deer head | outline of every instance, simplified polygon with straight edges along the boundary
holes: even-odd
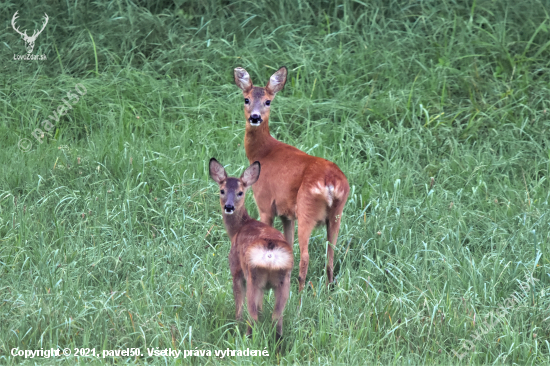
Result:
[[[287,71],[286,67],[282,67],[272,75],[266,87],[259,87],[253,86],[251,79],[247,71],[243,68],[238,67],[234,69],[235,84],[243,91],[245,117],[251,127],[258,127],[263,122],[268,120],[270,111],[269,107],[276,94],[284,88],[287,76]]]
[[[220,203],[226,215],[231,215],[244,209],[244,199],[246,190],[258,180],[260,173],[260,164],[257,160],[247,168],[239,178],[228,177],[223,166],[215,158],[211,158],[209,164],[209,170],[211,178],[219,184],[220,190]]]
[[[25,29],[24,33],[20,32],[18,28],[16,27],[15,22],[17,18],[18,11],[17,10],[13,17],[11,23],[14,30],[21,35],[25,43],[25,45],[28,54],[32,53],[34,47],[35,41],[38,36],[44,29],[47,24],[49,18],[48,17],[46,13],[45,12],[44,22],[42,27],[40,31],[34,30],[33,35],[29,37],[26,33]]]

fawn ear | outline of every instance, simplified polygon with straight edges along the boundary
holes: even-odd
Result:
[[[259,163],[260,162],[256,161],[250,165],[243,173],[241,177],[241,179],[245,187],[249,187],[255,183],[259,178],[261,168]]]
[[[234,76],[236,85],[244,92],[248,92],[252,87],[252,83],[250,77],[250,76],[244,68],[238,67],[234,69]]]
[[[286,82],[287,74],[287,68],[283,66],[271,76],[269,81],[266,87],[267,90],[273,94],[275,94],[283,89],[284,86]]]
[[[211,158],[209,164],[209,169],[210,177],[219,184],[226,180],[227,176],[227,175],[224,168],[215,158]]]

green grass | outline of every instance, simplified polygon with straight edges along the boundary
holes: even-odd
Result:
[[[0,364],[92,362],[89,358],[31,359],[10,356],[11,349],[95,348],[97,352],[139,347],[145,357],[96,358],[96,363],[181,364],[349,364],[545,364],[550,362],[550,206],[550,131],[549,4],[544,1],[304,1],[99,1],[1,3],[5,31],[0,36],[0,329]],[[291,293],[284,315],[284,339],[278,347],[270,321],[274,294],[267,296],[261,322],[250,339],[244,338],[245,324],[236,324],[227,256],[230,244],[222,224],[215,183],[208,178],[207,161],[214,156],[234,175],[249,165],[243,149],[244,121],[241,96],[231,77],[234,66],[246,67],[255,83],[265,84],[273,71],[285,64],[289,69],[289,82],[273,103],[270,125],[274,136],[307,152],[337,162],[352,186],[335,252],[336,286],[325,288],[325,229],[315,230],[310,243],[309,285],[301,295],[297,293],[297,265],[293,271]],[[270,357],[191,357],[184,360],[147,356],[146,347],[210,350],[268,349]],[[37,28],[45,11],[51,19],[37,40],[33,54],[47,54],[48,61],[13,61],[13,54],[25,54],[24,42],[10,27],[11,16],[18,9],[21,30]],[[88,91],[38,144],[32,133],[60,104],[78,82]],[[28,153],[17,148],[19,139],[28,138],[34,144]],[[499,318],[490,318],[511,297],[515,300]],[[246,204],[253,217],[258,215],[250,193]],[[300,259],[295,241],[295,263]]]

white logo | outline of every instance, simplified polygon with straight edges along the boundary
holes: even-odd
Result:
[[[11,23],[14,30],[21,35],[25,43],[26,51],[27,49],[27,54],[31,54],[34,48],[35,43],[36,39],[44,29],[48,22],[48,17],[46,13],[45,13],[43,26],[42,27],[39,31],[35,30],[34,31],[32,36],[28,36],[26,32],[28,32],[25,30],[23,34],[17,27],[16,28],[15,22],[17,18],[18,11],[17,10],[13,17]]]

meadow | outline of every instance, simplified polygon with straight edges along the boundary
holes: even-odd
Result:
[[[550,206],[550,100],[550,3],[540,0],[433,0],[282,0],[40,1],[0,2],[4,30],[0,36],[0,364],[161,364],[165,365],[272,364],[360,365],[367,364],[550,364]],[[348,178],[351,188],[335,253],[335,286],[326,287],[326,231],[316,228],[309,244],[310,261],[306,289],[298,294],[298,243],[295,239],[291,293],[284,315],[284,339],[277,345],[271,319],[274,296],[270,294],[252,338],[245,338],[245,324],[236,324],[228,260],[230,243],[223,226],[216,184],[208,176],[208,160],[215,156],[232,176],[240,174],[248,164],[243,145],[245,125],[241,92],[234,84],[233,67],[244,66],[256,84],[265,86],[270,75],[281,66],[289,67],[288,83],[271,105],[271,135],[310,154],[336,162]],[[97,352],[140,347],[143,357],[64,357],[27,359],[10,353],[14,350],[95,348]],[[47,56],[47,60],[13,60],[26,53],[24,42],[9,23],[17,10],[20,30],[39,28],[46,12],[50,22],[36,40],[33,54]],[[147,349],[211,350],[212,356],[148,357]],[[87,90],[64,116],[49,118],[79,83]],[[267,350],[268,356],[214,356],[214,350],[248,350]],[[258,217],[251,191],[246,204],[251,216]],[[45,133],[41,144],[32,134],[37,127]],[[46,132],[42,121],[48,120],[56,127]],[[22,147],[22,138],[33,143]]]

